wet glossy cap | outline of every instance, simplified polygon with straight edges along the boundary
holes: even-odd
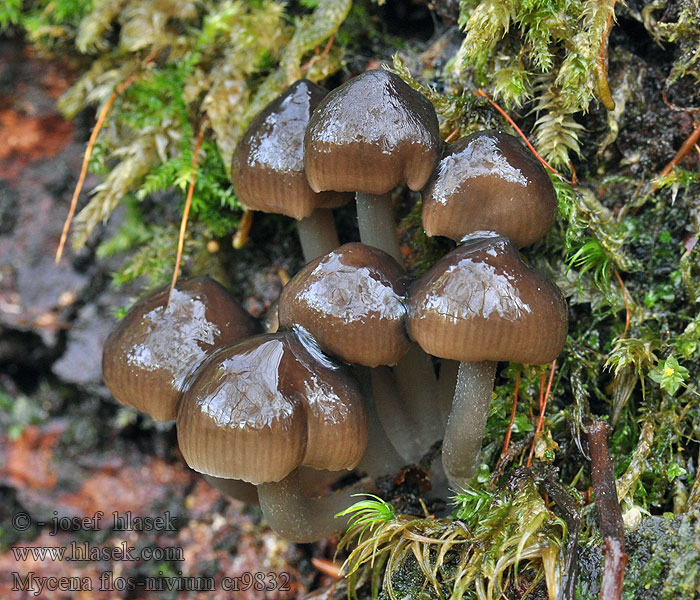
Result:
[[[104,381],[116,399],[123,404],[135,407],[160,421],[167,421],[176,418],[178,399],[188,377],[210,352],[220,347],[232,344],[253,334],[256,330],[255,321],[223,287],[208,277],[181,279],[171,294],[169,284],[150,293],[134,305],[112,331],[104,345],[102,365]]]
[[[568,316],[565,302],[559,289],[539,273],[522,262],[514,245],[506,238],[494,236],[473,239],[442,258],[422,277],[416,281],[409,295],[409,335],[427,352],[439,357],[463,361],[512,361],[530,364],[541,364],[552,361],[562,351],[567,334]]]
[[[428,236],[442,235],[459,242],[467,235],[479,231],[493,231],[509,238],[519,247],[524,247],[542,238],[554,223],[557,207],[554,189],[543,166],[514,136],[494,131],[483,131],[468,136],[447,147],[438,167],[423,193],[422,221]]]
[[[306,265],[285,287],[280,296],[278,311],[280,326],[287,328],[297,325],[309,331],[324,351],[347,362],[371,366],[396,364],[412,345],[405,332],[405,272],[392,257],[380,250],[360,243],[346,244]]]
[[[350,191],[381,195],[404,183],[414,190],[419,190],[425,185],[439,159],[440,143],[437,117],[433,106],[425,97],[408,86],[398,75],[381,69],[368,71],[357,76],[328,94],[311,116],[305,138],[305,169],[311,188],[317,191],[327,190]]]
[[[311,113],[327,93],[325,89],[303,78],[290,86],[283,94],[273,101],[254,118],[237,145],[232,161],[232,180],[238,198],[246,208],[265,212],[282,214],[298,219],[308,217],[317,207],[332,208],[340,206],[351,200],[351,196],[333,192],[315,193],[309,186],[304,173],[303,137]]]
[[[183,395],[178,416],[178,443],[188,465],[199,472],[219,477],[240,479],[255,484],[281,480],[297,467],[303,465],[318,469],[337,470],[353,468],[363,455],[367,441],[367,418],[358,384],[342,368],[325,358],[309,338],[290,332],[260,335],[219,351],[207,360],[198,371],[192,384]]]

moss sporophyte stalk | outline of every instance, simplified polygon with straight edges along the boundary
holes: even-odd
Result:
[[[578,561],[577,598],[598,598],[602,560],[585,429],[590,417],[607,418],[608,442],[630,557],[623,589],[623,598],[699,598],[700,558],[697,551],[700,480],[698,473],[700,329],[696,307],[700,297],[697,127],[700,21],[695,0],[672,0],[650,3],[577,0],[463,0],[459,3],[435,2],[428,34],[420,40],[390,27],[386,19],[398,20],[388,3],[235,1],[217,3],[40,1],[26,5],[11,2],[0,8],[0,27],[22,28],[35,47],[76,57],[83,74],[60,102],[70,116],[89,106],[100,112],[117,89],[94,143],[89,165],[102,179],[72,230],[79,246],[120,203],[127,205],[126,218],[113,238],[100,241],[100,256],[123,253],[126,258],[114,281],[125,282],[147,276],[153,288],[171,279],[180,209],[191,180],[195,140],[202,130],[183,265],[186,274],[243,272],[238,255],[205,250],[211,240],[227,249],[242,210],[228,173],[238,140],[254,117],[286,87],[302,77],[333,90],[367,69],[369,56],[386,61],[395,54],[392,72],[435,108],[440,144],[495,129],[519,135],[488,99],[499,105],[548,164],[557,216],[544,238],[514,253],[558,288],[566,300],[569,325],[555,368],[514,363],[498,365],[482,414],[485,428],[468,488],[451,491],[429,446],[442,438],[454,392],[457,362],[414,356],[401,377],[387,366],[351,369],[364,398],[378,393],[383,400],[365,405],[372,459],[355,472],[358,490],[375,494],[346,511],[347,583],[351,595],[489,598],[555,594],[562,584],[563,565]],[[450,239],[425,236],[421,214],[432,209],[425,195],[396,188],[391,197],[400,217],[397,260],[411,277],[424,274],[455,247]],[[250,237],[254,251],[264,248],[269,233],[292,228],[280,218],[255,216]],[[2,412],[7,427],[23,428],[37,416],[22,402]],[[425,408],[393,409],[407,389],[420,389],[409,399],[419,408],[425,398],[437,399],[440,413],[431,421]],[[336,213],[340,241],[357,239],[352,208]],[[318,480],[299,466],[290,484],[319,490],[336,482]],[[250,499],[251,487],[219,480],[214,483]],[[574,560],[569,548],[572,513],[580,520]],[[431,492],[418,492],[425,480],[414,473],[429,473]],[[552,476],[565,491],[553,500]],[[409,478],[402,469],[407,462],[419,465]],[[454,152],[438,152],[438,158],[456,160]],[[531,471],[519,470],[531,454]],[[376,474],[393,474],[388,484]]]

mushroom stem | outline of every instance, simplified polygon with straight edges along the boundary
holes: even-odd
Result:
[[[442,425],[443,431],[447,424],[452,405],[456,384],[459,369],[460,361],[448,359],[441,359],[441,363],[438,381],[438,408]]]
[[[264,483],[258,486],[258,494],[263,513],[270,527],[279,535],[291,541],[301,543],[312,542],[332,535],[346,526],[349,517],[335,518],[336,514],[344,510],[355,502],[351,495],[366,491],[366,487],[361,481],[348,488],[317,498],[308,498],[304,493],[304,486],[297,470],[293,470],[287,477],[278,482]]]
[[[359,472],[363,472],[374,478],[398,472],[405,464],[405,460],[397,441],[388,429],[387,423],[380,418],[380,406],[389,398],[394,401],[390,405],[394,410],[398,402],[394,399],[396,395],[396,389],[389,370],[385,367],[379,367],[374,369],[353,365],[352,370],[362,389],[369,429],[367,447],[363,456],[356,468]],[[389,423],[398,422],[394,417]],[[388,376],[388,382],[384,376]]]
[[[403,427],[413,414],[416,419],[415,428],[409,424],[409,429],[416,437],[411,440],[406,440],[405,435],[396,436],[397,427],[386,427],[395,419],[381,419],[392,442],[407,460],[416,461],[420,458],[420,454],[416,455],[413,447],[417,443],[423,450],[442,437],[442,430],[439,420],[425,410],[426,399],[437,397],[437,384],[430,357],[419,348],[412,348],[394,368],[402,407],[400,414],[408,418],[397,424]],[[394,221],[390,195],[377,195],[357,192],[356,197],[356,204],[360,237],[363,243],[380,249],[393,257],[400,265],[404,265]],[[381,418],[381,408],[377,408]]]
[[[382,250],[393,257],[399,264],[403,265],[398,238],[395,227],[390,195],[377,195],[357,192],[356,197],[356,206],[361,242]]]
[[[311,215],[298,221],[298,233],[303,252],[304,258],[307,263],[316,258],[324,255],[336,248],[340,245],[338,239],[334,220],[332,210],[327,208],[316,208]]]
[[[418,460],[428,447],[443,437],[443,429],[439,418],[436,414],[437,410],[433,404],[438,395],[438,386],[431,358],[419,346],[413,346],[393,369],[396,376],[397,385],[403,405],[401,414],[412,415],[417,424],[416,441],[420,449],[420,454],[412,460]]]
[[[249,504],[258,504],[258,500],[256,486],[250,483],[240,480],[223,478],[211,476],[204,474],[203,477],[206,482],[221,492],[239,501]]]
[[[419,420],[424,411],[418,412],[411,410],[400,398],[396,382],[389,367],[380,366],[371,370],[372,390],[376,411],[382,428],[391,442],[401,456],[402,460],[399,467],[408,462],[417,462],[428,446],[422,446],[419,434],[420,427]],[[370,440],[372,440],[372,433],[370,432]]]
[[[482,361],[478,362],[460,362],[452,408],[448,421],[443,444],[442,463],[451,486],[456,489],[464,489],[476,472],[479,453],[486,425],[493,388],[497,363],[493,361]]]

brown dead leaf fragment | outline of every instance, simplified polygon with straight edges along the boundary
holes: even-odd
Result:
[[[58,114],[53,114],[35,117],[23,114],[12,109],[0,110],[0,139],[4,140],[0,147],[0,164],[5,178],[11,181],[15,179],[26,165],[36,160],[55,157],[73,137],[73,125],[66,121]]]
[[[56,477],[52,462],[55,446],[64,428],[62,424],[54,423],[53,425],[44,429],[37,426],[28,426],[16,440],[6,442],[6,460],[0,471],[0,481],[3,481],[16,488],[52,489],[56,484]]]

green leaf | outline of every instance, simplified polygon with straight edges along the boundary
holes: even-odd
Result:
[[[686,469],[684,468],[676,462],[671,462],[667,467],[666,474],[669,482],[672,482],[676,477],[688,475]]]
[[[658,366],[649,372],[649,377],[654,381],[660,384],[660,387],[673,397],[681,385],[685,386],[685,381],[689,374],[688,369],[680,365],[674,356],[669,356],[665,361],[660,362]]]

